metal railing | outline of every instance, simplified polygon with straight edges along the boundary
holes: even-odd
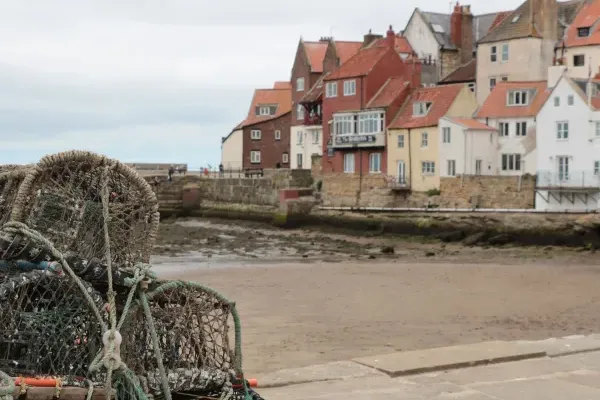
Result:
[[[386,182],[387,187],[391,189],[409,189],[410,187],[410,180],[408,175],[402,176],[402,177],[391,175],[384,175],[384,178]]]
[[[536,178],[536,186],[541,188],[545,187],[568,188],[600,188],[600,173],[593,171],[576,171],[563,173],[555,171],[538,171]]]

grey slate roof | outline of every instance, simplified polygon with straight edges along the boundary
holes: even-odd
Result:
[[[447,14],[431,12],[424,12],[419,10],[424,19],[429,23],[431,31],[432,31],[438,42],[445,49],[456,49],[456,46],[452,43],[450,35],[450,27],[451,15]],[[491,13],[487,14],[477,15],[473,17],[473,41],[474,43],[485,36],[496,17],[498,13]],[[438,33],[433,28],[434,24],[439,25],[444,31],[444,33]]]

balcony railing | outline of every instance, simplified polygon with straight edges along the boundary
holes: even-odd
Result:
[[[313,114],[311,115],[305,115],[304,120],[304,124],[308,126],[318,125],[322,125],[322,116],[319,114]]]
[[[600,189],[600,173],[593,171],[576,171],[564,173],[553,171],[537,171],[536,186],[539,188],[596,188]]]
[[[389,175],[385,175],[384,177],[386,184],[389,189],[396,190],[410,190],[410,180],[407,175],[401,176]]]

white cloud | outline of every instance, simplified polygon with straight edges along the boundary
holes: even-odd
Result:
[[[298,39],[315,40],[332,32],[337,39],[360,40],[368,28],[382,33],[390,23],[402,30],[414,7],[443,12],[448,9],[447,1],[433,0],[426,3],[374,0],[366,3],[337,0],[306,0],[301,4],[272,0],[215,2],[204,0],[19,0],[0,0],[0,124],[0,162],[30,162],[48,152],[80,147],[133,161],[144,160],[187,162],[191,165],[218,161],[220,138],[245,117],[254,88],[271,86],[274,81],[289,79]],[[493,2],[471,1],[474,13],[494,11]],[[518,5],[518,1],[510,0],[509,8]]]

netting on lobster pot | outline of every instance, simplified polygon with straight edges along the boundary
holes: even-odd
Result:
[[[6,169],[0,170],[0,227],[9,220],[13,205],[21,183],[25,177],[29,169],[25,167],[19,167],[9,168],[3,167]]]
[[[139,378],[146,391],[159,397],[164,391],[155,345],[158,347],[170,391],[175,394],[182,393],[213,397],[218,397],[224,392],[232,391],[232,378],[241,376],[241,361],[239,325],[235,304],[211,289],[192,283],[177,281],[162,284],[147,294],[147,311],[143,300],[131,309],[122,332],[123,338],[121,353],[125,363]],[[234,333],[233,348],[229,335]],[[153,343],[153,331],[156,335],[157,343]],[[230,332],[230,323],[234,325],[234,332]]]
[[[64,254],[74,254],[84,260],[98,259],[103,264],[107,263],[107,248],[109,245],[111,262],[117,268],[132,268],[136,263],[148,262],[158,227],[158,202],[149,184],[132,169],[117,161],[90,152],[70,151],[44,157],[22,182],[11,215],[11,221],[20,222],[39,232]],[[103,228],[106,221],[108,227],[108,236]]]
[[[100,295],[87,282],[80,281],[79,284],[68,275],[47,270],[34,270],[9,276],[0,285],[0,370],[14,377],[58,377],[68,386],[87,386],[87,380],[98,381],[100,379],[89,376],[88,368],[97,353],[101,350],[104,315],[96,310],[102,310],[103,301]]]

